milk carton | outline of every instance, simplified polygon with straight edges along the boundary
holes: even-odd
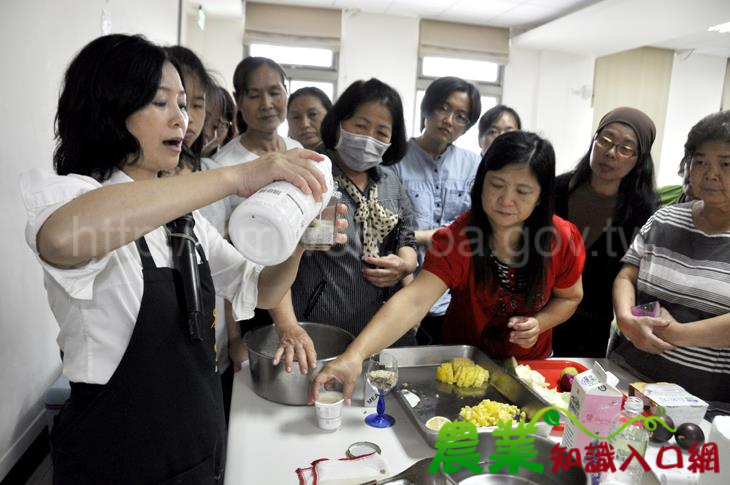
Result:
[[[654,415],[668,415],[676,425],[689,422],[699,425],[703,419],[708,407],[708,403],[687,392],[684,388],[676,384],[664,382],[652,383],[637,382],[630,384],[629,395],[640,397],[644,403],[645,409]]]
[[[569,406],[569,410],[583,425],[587,430],[601,437],[606,437],[612,425],[620,413],[623,396],[613,385],[609,384],[606,371],[596,362],[590,370],[578,374],[573,381]],[[579,449],[581,456],[585,458],[586,448],[594,439],[583,432],[573,421],[569,420],[566,425],[561,446]]]

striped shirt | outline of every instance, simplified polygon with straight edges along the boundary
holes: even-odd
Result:
[[[327,251],[307,251],[302,258],[297,276],[292,288],[292,300],[298,320],[329,324],[342,328],[357,336],[382,305],[386,298],[399,288],[400,284],[393,288],[378,288],[367,281],[362,272],[364,265],[362,260],[363,250],[361,225],[353,219],[358,205],[344,190],[341,201],[347,206],[347,218],[349,226],[345,231],[349,241],[344,245],[338,245]],[[413,219],[410,201],[399,179],[390,168],[379,166],[369,171],[368,186],[364,192],[366,198],[371,184],[377,184],[379,204],[399,216],[399,222],[380,246],[380,256],[395,253],[402,247],[416,248],[413,230]],[[333,176],[344,175],[337,165],[333,163]],[[332,158],[332,153],[324,152]],[[410,344],[415,345],[415,340]]]
[[[635,239],[622,261],[639,267],[637,286],[637,304],[658,300],[678,322],[683,323],[707,319],[730,312],[730,233],[707,234],[695,226],[692,215],[692,202],[662,208],[649,219]],[[623,345],[617,350],[629,365],[650,378],[675,382],[702,399],[730,402],[730,348],[681,347],[655,355],[642,352],[631,345]],[[626,347],[633,347],[633,351],[625,353]]]

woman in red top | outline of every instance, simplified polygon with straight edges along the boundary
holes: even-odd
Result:
[[[581,274],[585,258],[585,250],[579,233],[574,225],[553,215],[553,193],[555,173],[554,150],[549,142],[532,133],[515,131],[497,137],[485,154],[479,166],[471,193],[472,207],[452,224],[436,232],[426,256],[424,267],[415,280],[392,297],[341,356],[326,366],[312,382],[310,398],[313,402],[318,394],[320,385],[334,378],[344,384],[344,394],[348,399],[360,373],[363,360],[394,342],[423,318],[433,304],[448,288],[453,295],[443,326],[445,343],[475,345],[494,358],[540,359],[550,356],[552,328],[568,319],[574,312],[582,297]]]

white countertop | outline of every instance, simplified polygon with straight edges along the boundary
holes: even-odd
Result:
[[[342,427],[336,431],[330,432],[318,429],[314,408],[310,406],[288,406],[268,401],[255,394],[251,386],[251,378],[248,364],[244,363],[241,371],[235,374],[230,416],[225,485],[279,485],[298,484],[298,479],[295,470],[300,467],[305,468],[313,461],[320,458],[343,458],[350,444],[360,441],[369,441],[378,445],[387,461],[391,474],[398,473],[417,460],[435,455],[435,450],[427,445],[394,397],[386,395],[386,412],[397,420],[392,428],[380,429],[372,428],[364,423],[365,415],[375,412],[375,408],[358,406],[354,401],[352,407],[344,406]]]
[[[297,484],[298,480],[295,469],[308,467],[311,462],[320,458],[343,458],[350,443],[361,441],[369,441],[378,445],[387,461],[391,474],[396,474],[420,459],[435,456],[435,450],[428,446],[394,397],[387,395],[386,400],[386,412],[396,418],[396,424],[392,428],[380,429],[372,428],[364,423],[365,416],[375,411],[373,407],[361,407],[353,399],[353,406],[344,406],[342,427],[338,431],[329,432],[318,429],[314,408],[310,406],[289,406],[267,401],[253,392],[248,364],[244,363],[241,371],[235,374],[230,416],[225,485],[282,485]],[[628,384],[634,380],[627,372],[602,358],[605,369],[615,374],[620,380],[618,388],[627,394]],[[655,444],[650,444],[646,454],[647,461],[654,467],[659,447]],[[647,485],[660,483],[648,472],[642,484]],[[593,359],[571,359],[588,366],[592,365]],[[709,431],[710,422],[704,421],[702,427],[707,435]],[[561,437],[551,436],[557,442]],[[688,456],[685,451],[685,463]]]

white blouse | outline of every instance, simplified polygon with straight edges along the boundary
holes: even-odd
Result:
[[[118,366],[129,343],[139,311],[143,292],[143,280],[141,260],[136,245],[132,242],[82,266],[70,269],[57,268],[44,261],[38,254],[36,239],[39,230],[48,217],[59,208],[82,194],[105,185],[133,182],[124,172],[118,171],[102,184],[90,177],[78,175],[60,176],[44,170],[34,169],[22,174],[20,183],[22,195],[27,213],[26,240],[42,267],[50,307],[60,327],[57,342],[64,354],[63,373],[70,381],[98,384],[106,384]],[[198,211],[194,211],[195,226],[194,231],[208,259],[217,295],[232,301],[234,317],[240,320],[252,318],[258,295],[258,278],[262,267],[244,259]],[[164,227],[160,226],[144,236],[157,267],[172,267],[172,257]]]

